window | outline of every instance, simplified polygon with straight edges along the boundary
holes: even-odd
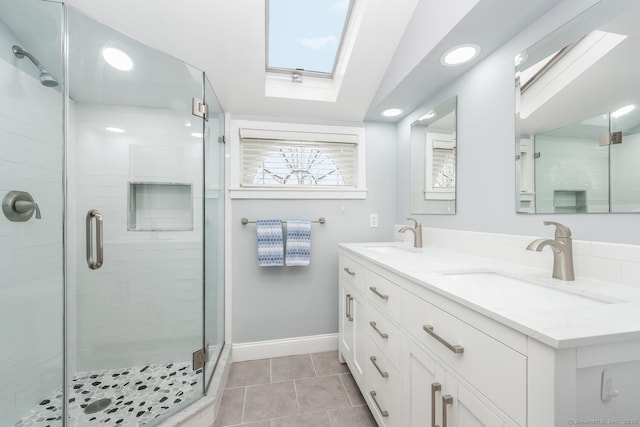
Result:
[[[366,198],[364,164],[364,129],[360,128],[240,121],[232,121],[231,157],[238,160],[231,164],[231,195],[235,198]]]
[[[447,133],[427,132],[426,137],[426,184],[425,199],[449,200],[453,200],[455,197],[456,173],[455,169],[456,161],[456,141],[453,133]]]
[[[353,0],[267,0],[267,62],[266,67],[268,71],[291,72],[295,70],[323,74],[328,77],[332,76],[339,56],[343,38],[352,6]]]

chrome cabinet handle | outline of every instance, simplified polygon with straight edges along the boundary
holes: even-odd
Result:
[[[442,427],[447,427],[447,406],[453,404],[453,398],[452,396],[447,394],[447,395],[443,396],[442,399]]]
[[[380,297],[380,298],[384,300],[388,300],[390,296],[382,294],[378,291],[376,287],[370,287],[369,289],[375,294]]]
[[[454,353],[458,354],[462,354],[464,351],[464,347],[460,345],[453,345],[444,339],[434,332],[434,327],[431,325],[424,325],[423,330]]]
[[[374,356],[370,356],[370,359],[373,364],[383,378],[388,378],[389,376],[388,372],[382,370],[377,363],[377,358]]]
[[[380,412],[383,417],[388,417],[389,415],[388,411],[382,409],[379,404],[376,398],[377,393],[374,391],[370,391],[370,395],[376,406]]]
[[[436,413],[435,409],[436,403],[436,392],[441,391],[441,384],[437,382],[431,384],[431,427],[438,427],[436,424]]]
[[[356,275],[356,273],[352,271],[347,267],[343,267],[344,271],[348,273],[349,275],[354,276]]]
[[[377,323],[374,321],[370,321],[370,326],[379,334],[381,338],[386,339],[390,338],[389,337],[389,335],[380,331],[377,326]]]
[[[353,321],[353,318],[351,312],[351,302],[353,298],[352,298],[351,294],[346,294],[346,305],[345,307],[346,317],[349,321]]]
[[[86,260],[90,269],[95,270],[100,268],[103,263],[103,217],[97,210],[93,209],[86,214]],[[95,225],[96,233],[96,248],[95,253],[96,257],[94,260],[93,251],[93,240],[94,242],[92,222],[93,218],[95,218],[96,226]]]

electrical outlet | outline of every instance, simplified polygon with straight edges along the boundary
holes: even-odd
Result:
[[[377,213],[371,213],[370,216],[370,226],[371,228],[375,228],[378,227],[378,217]]]

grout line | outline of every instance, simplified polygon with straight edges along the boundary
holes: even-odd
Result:
[[[269,382],[270,384],[273,383],[272,376],[272,358],[270,358],[269,361]]]
[[[354,405],[352,401],[348,391],[347,392],[346,386],[343,380],[342,375],[343,374],[339,374],[339,378],[340,380],[346,395],[351,406],[352,407],[354,407]]]
[[[240,420],[241,425],[244,421],[244,419],[246,404],[246,400],[248,387],[244,387],[243,405],[242,409],[241,422]]]
[[[327,411],[325,411],[327,416],[329,420],[330,427],[333,427],[333,422],[331,421],[331,417],[328,409]]]
[[[300,409],[300,407],[298,399],[298,394],[296,384],[296,380],[293,380],[294,389],[294,393],[295,393],[297,409]]]
[[[313,366],[315,376],[318,377],[317,368],[316,370],[315,364],[313,360],[312,354],[309,354],[309,356],[311,360],[312,368]]]

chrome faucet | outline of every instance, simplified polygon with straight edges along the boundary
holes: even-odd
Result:
[[[543,238],[534,240],[528,245],[526,249],[541,252],[545,246],[550,246],[554,256],[554,260],[552,277],[560,280],[571,281],[575,280],[573,261],[571,230],[566,226],[556,222],[548,221],[543,221],[544,225],[554,225],[556,228],[555,235],[555,239],[547,239]]]
[[[415,225],[412,227],[408,226],[404,226],[399,229],[399,232],[403,233],[406,231],[412,231],[414,234],[414,248],[423,248],[422,241],[422,226],[421,222],[413,218],[409,217],[406,219],[414,221]]]

